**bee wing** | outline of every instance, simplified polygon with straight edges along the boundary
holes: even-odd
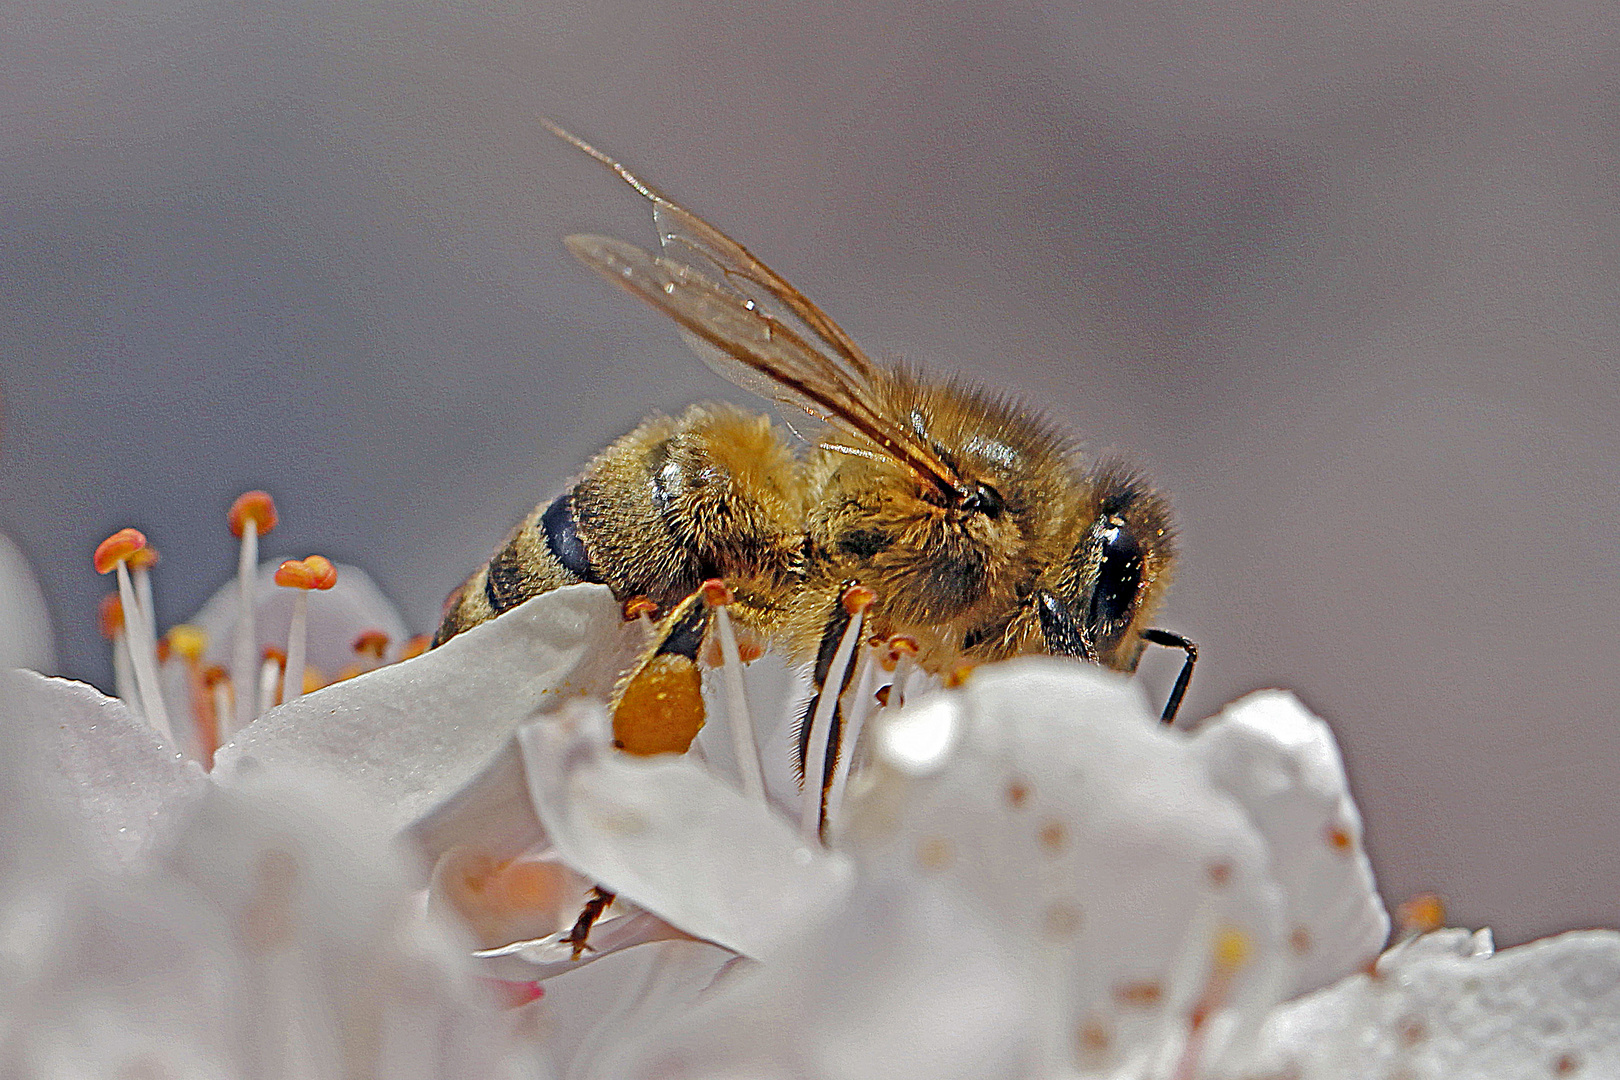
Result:
[[[729,287],[767,313],[777,323],[791,327],[801,339],[822,354],[824,362],[834,367],[847,395],[860,399],[869,410],[878,410],[873,388],[882,379],[882,372],[839,325],[783,278],[739,244],[700,217],[674,202],[613,158],[549,120],[541,118],[549,130],[609,169],[652,204],[654,222],[664,254],[707,275],[713,283]],[[725,377],[769,398],[776,395],[759,390],[756,377],[743,376],[709,349],[697,348],[700,356]]]
[[[655,256],[626,241],[595,235],[572,235],[564,241],[580,261],[671,317],[699,347],[700,354],[721,361],[713,365],[724,375],[764,396],[860,433],[948,496],[960,493],[961,479],[915,433],[889,418],[851,384],[845,367],[812,344],[796,327],[766,311],[758,302],[714,281],[693,266],[662,256]]]

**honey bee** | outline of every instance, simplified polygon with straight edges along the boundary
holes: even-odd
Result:
[[[908,635],[927,671],[1035,652],[1071,656],[1132,673],[1148,643],[1182,649],[1186,658],[1162,715],[1173,721],[1196,659],[1196,647],[1180,635],[1151,627],[1175,562],[1175,535],[1166,501],[1121,460],[1084,463],[1062,435],[1034,412],[973,386],[875,362],[822,310],[737,243],[599,150],[549,122],[550,130],[612,171],[650,203],[663,251],[656,255],[613,237],[574,234],[564,242],[581,262],[671,317],[695,351],[721,375],[822,426],[806,453],[795,454],[789,433],[768,418],[727,405],[693,405],[674,418],[655,415],[596,455],[566,492],[530,513],[495,554],[448,598],[435,645],[546,591],[583,581],[607,585],[621,601],[645,600],[664,614],[644,664],[666,657],[696,667],[710,620],[694,596],[705,581],[720,578],[733,592],[732,615],[747,630],[815,664],[818,694],[849,616],[840,601],[851,582],[872,590],[866,626],[877,636]]]

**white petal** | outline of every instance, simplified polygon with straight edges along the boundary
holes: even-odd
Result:
[[[1620,931],[1579,931],[1493,954],[1472,955],[1473,936],[1461,931],[1445,931],[1389,952],[1378,964],[1378,976],[1358,975],[1281,1007],[1266,1023],[1257,1074],[1298,1076],[1302,1080],[1348,1080],[1365,1077],[1408,1076],[1415,1080],[1461,1080],[1514,1077],[1553,1080],[1620,1076]]]
[[[535,810],[562,858],[580,872],[686,932],[756,959],[770,954],[787,935],[843,899],[849,886],[849,869],[842,857],[806,846],[789,823],[756,800],[750,800],[688,758],[668,754],[639,759],[610,748],[604,716],[598,707],[580,704],[562,715],[528,724],[518,733]]]
[[[49,673],[54,671],[56,664],[52,627],[43,594],[27,561],[15,543],[0,533],[0,672],[18,667]]]
[[[1306,710],[1291,693],[1264,691],[1247,696],[1198,729],[1190,745],[1206,762],[1216,784],[1242,803],[1269,846],[1273,874],[1284,890],[1288,906],[1290,953],[1296,966],[1290,996],[1310,991],[1353,972],[1375,956],[1388,936],[1389,918],[1374,883],[1371,866],[1362,844],[1362,820],[1351,798],[1340,754],[1327,725]]]
[[[223,776],[248,757],[267,767],[308,766],[342,773],[366,791],[368,801],[397,829],[476,776],[526,716],[581,694],[605,695],[634,654],[637,639],[622,626],[619,606],[604,587],[583,585],[560,589],[536,598],[412,660],[388,666],[304,696],[268,712],[234,738],[216,757],[216,770]]]
[[[1076,1072],[1136,1077],[1181,1075],[1181,1066],[1232,1064],[1282,988],[1282,899],[1270,876],[1264,846],[1242,809],[1214,786],[1183,738],[1159,729],[1128,682],[1088,665],[1045,659],[981,667],[962,690],[918,700],[873,732],[874,760],[837,841],[858,861],[858,884],[850,902],[686,1020],[646,1036],[638,1057],[611,1075],[883,1078],[1056,1076]],[[1196,1041],[1188,1037],[1194,1011],[1208,1016]]]
[[[164,745],[148,725],[132,717],[122,701],[104,695],[87,684],[17,670],[0,674],[0,758],[6,759],[7,782],[0,786],[37,788],[39,800],[64,805],[96,857],[106,864],[127,864],[145,851],[158,834],[167,808],[200,791],[206,782],[199,768]],[[5,832],[22,843],[32,826],[15,822]]]

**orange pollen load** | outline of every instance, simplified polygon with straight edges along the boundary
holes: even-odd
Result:
[[[353,641],[352,648],[355,653],[377,660],[381,660],[390,640],[387,634],[377,629],[368,629],[361,632]]]
[[[115,569],[118,563],[128,560],[137,551],[146,546],[147,540],[143,533],[133,528],[125,528],[111,535],[96,548],[94,556],[94,567],[99,574],[106,574]]]
[[[308,590],[328,590],[336,584],[336,569],[329,560],[320,555],[312,555],[302,560],[285,560],[275,572],[274,580],[277,585]]]
[[[263,536],[274,528],[279,520],[272,497],[261,489],[243,493],[233,503],[228,513],[228,524],[233,536],[243,538],[246,521],[255,521],[257,534]]]
[[[876,596],[875,592],[868,587],[861,585],[851,585],[843,594],[841,601],[846,612],[851,615],[865,612],[875,602]]]
[[[100,631],[105,638],[112,639],[125,630],[124,616],[120,596],[116,593],[105,595],[100,602],[99,613]]]

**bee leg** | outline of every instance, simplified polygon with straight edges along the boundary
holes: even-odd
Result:
[[[1035,595],[1038,617],[1044,641],[1048,652],[1054,655],[1078,657],[1096,663],[1099,658],[1085,631],[1083,624],[1074,617],[1061,599],[1049,591],[1039,590]]]
[[[615,894],[606,890],[599,886],[593,886],[591,895],[586,901],[578,918],[568,934],[561,938],[560,943],[572,945],[572,960],[578,961],[585,952],[591,949],[588,943],[589,933],[604,911],[615,899]]]
[[[1161,629],[1148,628],[1141,632],[1142,639],[1149,643],[1172,648],[1179,648],[1185,651],[1185,659],[1162,713],[1161,722],[1167,726],[1173,723],[1191,678],[1198,654],[1197,645],[1180,635]]]
[[[701,589],[680,602],[658,626],[652,642],[641,660],[617,688],[612,715],[614,746],[633,754],[685,753],[706,719],[698,662],[710,616]]]
[[[855,618],[869,606],[872,600],[871,592],[853,581],[844,582],[840,597],[824,629],[818,649],[813,678],[814,692],[800,717],[795,762],[801,783],[808,784],[811,776],[806,767],[815,720],[840,653],[840,648]],[[833,696],[825,753],[816,778],[820,789],[820,803],[817,832],[824,840],[827,821],[827,797],[836,772],[843,721],[840,699],[849,687],[856,669],[851,650],[846,652]]]

